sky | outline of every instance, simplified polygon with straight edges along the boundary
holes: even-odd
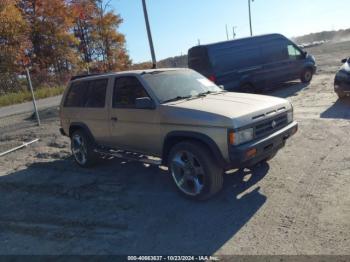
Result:
[[[227,40],[225,25],[227,25],[230,39],[232,39],[234,25],[237,38],[250,36],[248,12],[248,0],[146,0],[157,61],[158,60],[187,53],[188,49],[198,44],[198,40],[203,44]],[[254,0],[251,5],[252,13],[253,34],[257,35],[269,33],[281,33],[288,37],[300,36],[308,33],[329,30],[336,30],[349,28],[349,0]],[[134,63],[142,62],[151,60],[141,0],[111,0],[111,9],[120,14],[124,21],[119,29],[126,37],[128,52]]]

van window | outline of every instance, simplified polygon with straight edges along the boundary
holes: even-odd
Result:
[[[288,45],[287,49],[288,47],[288,50],[289,58],[293,60],[295,60],[301,57],[301,52],[293,45]]]
[[[81,82],[76,82],[72,83],[68,92],[65,102],[64,106],[67,107],[84,107],[88,91],[88,82],[84,81],[79,81]]]
[[[105,107],[106,93],[108,83],[108,79],[97,79],[99,80],[89,81],[89,90],[85,104],[85,107],[92,108],[101,108]]]
[[[135,108],[135,103],[137,98],[148,97],[149,97],[143,86],[136,77],[121,77],[116,79],[114,88],[113,101],[113,108]]]

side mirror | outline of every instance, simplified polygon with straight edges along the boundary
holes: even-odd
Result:
[[[349,60],[346,58],[344,59],[343,60],[342,58],[341,63],[343,63],[343,64],[347,62]]]
[[[143,97],[141,98],[137,98],[135,102],[135,108],[138,109],[155,109],[155,105],[153,101],[148,97]]]
[[[219,85],[219,89],[220,87],[223,91],[224,89],[224,85]]]

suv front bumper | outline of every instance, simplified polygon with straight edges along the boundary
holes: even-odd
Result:
[[[229,146],[230,168],[240,168],[253,166],[258,163],[268,158],[276,153],[280,149],[285,145],[286,140],[296,133],[298,129],[298,122],[293,122],[287,126],[264,138],[239,146]],[[253,151],[256,154],[252,154]]]

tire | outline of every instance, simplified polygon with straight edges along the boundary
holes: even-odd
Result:
[[[253,85],[248,83],[246,84],[244,84],[240,86],[240,91],[246,93],[252,93],[252,94],[256,93],[256,91]]]
[[[301,74],[301,82],[306,84],[310,83],[313,77],[313,70],[309,68],[305,69],[304,69]]]
[[[223,169],[217,163],[207,147],[199,142],[193,141],[185,141],[177,144],[171,149],[168,160],[169,171],[179,192],[184,196],[190,199],[197,200],[205,200],[213,196],[221,190],[223,186]]]
[[[80,166],[84,168],[88,168],[93,166],[97,163],[98,157],[97,153],[94,152],[95,147],[93,142],[89,136],[82,130],[76,130],[71,136],[71,146],[72,154],[76,163]]]

